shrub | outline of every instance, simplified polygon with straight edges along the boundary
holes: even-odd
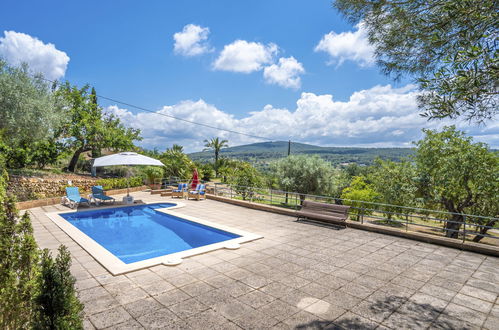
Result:
[[[108,178],[104,179],[96,180],[96,184],[99,185],[103,186],[104,191],[105,190],[116,189],[120,189],[127,188],[127,178]],[[136,177],[130,177],[128,180],[130,188],[131,187],[143,186],[143,181],[142,177],[138,176]]]
[[[35,299],[37,312],[35,322],[35,328],[40,329],[83,329],[82,318],[83,305],[78,300],[74,286],[76,279],[70,274],[71,258],[70,254],[65,246],[61,245],[58,250],[60,252],[54,261],[48,249],[43,249],[41,260],[41,273],[38,279],[39,292]]]
[[[345,204],[354,207],[350,210],[350,214],[355,216],[356,220],[359,220],[360,211],[359,208],[367,208],[371,209],[375,207],[368,202],[375,202],[378,196],[379,196],[371,185],[366,183],[363,177],[354,177],[349,187],[345,188],[342,193],[341,198],[344,199],[343,202]],[[364,215],[373,213],[371,212],[373,211],[365,210],[363,212]]]
[[[234,186],[234,190],[241,195],[243,200],[253,197],[254,193],[253,188],[262,186],[262,179],[260,173],[253,167],[249,163],[241,162],[235,169],[232,175],[229,179],[229,183]]]
[[[24,214],[20,219],[15,208],[15,200],[6,194],[6,188],[8,177],[4,167],[3,159],[0,159],[0,278],[0,329],[19,329],[28,328],[33,317],[31,295],[36,289],[36,282],[38,251],[34,237],[28,213]]]
[[[60,253],[54,262],[46,250],[42,255],[42,263],[38,263],[40,254],[33,233],[29,213],[25,213],[20,218],[15,207],[15,199],[6,193],[7,176],[1,153],[0,156],[0,298],[0,329],[82,329],[81,315],[82,307],[76,296],[74,286],[75,281],[69,272],[70,262],[69,252],[63,247],[59,248]],[[54,277],[46,276],[53,273]],[[47,278],[53,278],[49,282]]]
[[[156,166],[148,166],[141,170],[141,171],[147,179],[147,183],[151,185],[154,184],[156,179],[161,179],[163,176],[163,168]]]
[[[213,178],[215,173],[214,172],[213,165],[209,163],[200,163],[196,162],[195,164],[198,170],[199,175],[203,181],[209,181]]]

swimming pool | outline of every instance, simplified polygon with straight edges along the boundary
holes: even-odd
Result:
[[[93,239],[121,260],[126,264],[216,243],[240,237],[239,235],[217,229],[171,215],[155,211],[156,209],[172,207],[176,205],[169,203],[141,205],[127,207],[64,214],[60,215],[81,231]]]
[[[54,212],[47,214],[52,220],[100,263],[112,273],[116,274],[160,264],[174,265],[179,263],[186,257],[222,248],[235,249],[242,243],[261,238],[261,236],[178,213],[172,210],[183,206],[183,203],[170,203],[160,202],[147,204],[80,211]]]

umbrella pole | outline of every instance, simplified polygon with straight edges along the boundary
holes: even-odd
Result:
[[[130,177],[129,173],[129,169],[127,169],[127,197],[129,197],[129,175]]]

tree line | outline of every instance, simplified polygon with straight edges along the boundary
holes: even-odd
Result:
[[[444,225],[445,236],[456,239],[466,214],[497,218],[486,220],[479,218],[468,219],[469,222],[492,227],[496,225],[499,212],[499,153],[490,149],[486,144],[475,141],[451,125],[439,131],[424,129],[424,138],[415,143],[414,154],[397,162],[378,158],[372,166],[362,166],[351,164],[345,167],[336,166],[316,155],[293,155],[274,161],[266,172],[260,171],[248,162],[220,156],[220,150],[228,145],[228,141],[215,138],[205,141],[207,148],[213,152],[212,162],[193,162],[183,151],[183,147],[176,145],[163,153],[149,152],[151,156],[161,159],[165,165],[164,169],[156,169],[158,177],[174,176],[183,179],[190,179],[193,169],[197,169],[202,179],[208,181],[212,179],[232,185],[236,192],[244,199],[252,198],[255,188],[269,188],[299,193],[301,202],[305,199],[307,194],[325,196],[346,204],[359,207],[361,202],[391,204],[383,208],[391,219],[391,213],[403,213],[403,207],[421,208],[449,212],[450,217]],[[486,234],[487,228],[482,227],[478,229],[479,234]],[[474,240],[479,241],[484,237],[476,234]],[[358,210],[352,209],[354,217]]]
[[[114,114],[105,113],[98,103],[96,91],[88,85],[79,88],[67,82],[50,84],[40,75],[30,75],[28,65],[17,67],[8,66],[6,62],[0,59],[0,150],[5,156],[5,160],[8,168],[22,168],[30,166],[35,166],[39,168],[55,164],[61,159],[67,159],[67,164],[63,166],[70,172],[74,172],[81,154],[85,152],[91,152],[93,157],[98,157],[103,149],[119,151],[135,149],[134,142],[141,139],[139,130],[126,127]]]

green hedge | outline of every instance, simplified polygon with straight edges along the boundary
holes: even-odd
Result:
[[[104,191],[105,190],[116,189],[120,189],[127,188],[127,180],[126,178],[108,178],[106,179],[101,179],[96,182],[98,186],[99,185],[103,186]],[[128,179],[129,183],[129,186],[132,187],[142,186],[143,184],[143,178],[141,177],[131,177]]]

